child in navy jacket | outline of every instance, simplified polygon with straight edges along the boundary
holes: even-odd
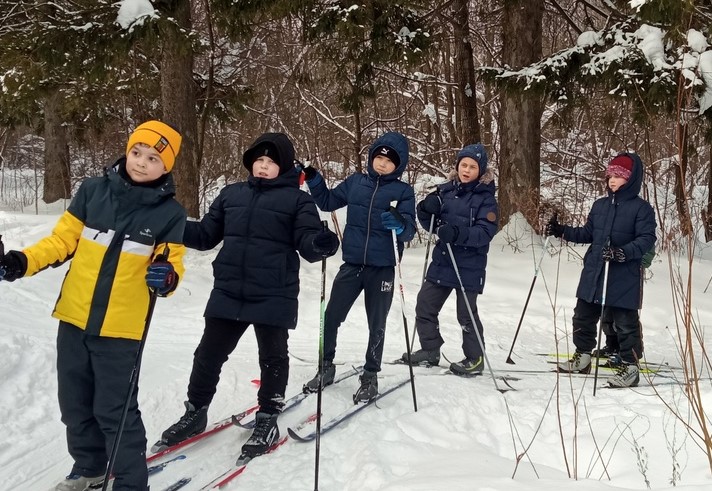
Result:
[[[408,141],[401,133],[389,132],[374,141],[369,151],[367,174],[353,174],[332,190],[328,189],[319,173],[312,167],[305,168],[307,183],[318,207],[324,211],[333,211],[347,205],[347,217],[342,244],[344,262],[333,283],[329,302],[325,314],[324,337],[324,386],[333,383],[335,372],[333,361],[335,357],[337,332],[360,293],[364,291],[369,331],[369,338],[364,372],[360,378],[361,385],[354,395],[354,403],[372,400],[378,394],[377,373],[380,369],[384,344],[386,318],[392,302],[395,272],[394,268],[398,260],[394,253],[392,230],[396,230],[399,255],[403,252],[404,242],[410,241],[415,233],[415,199],[413,187],[399,179],[405,170],[408,162]],[[316,392],[319,387],[319,373],[303,387],[306,392]],[[394,209],[390,210],[392,201],[398,202]]]
[[[584,256],[584,265],[576,295],[578,300],[573,315],[573,340],[576,350],[572,359],[559,365],[559,371],[589,373],[591,366],[591,352],[596,344],[597,324],[602,313],[601,303],[605,293],[605,308],[609,309],[617,332],[622,363],[617,373],[608,380],[609,385],[616,387],[628,387],[637,385],[639,381],[639,371],[637,363],[642,354],[638,310],[642,293],[641,280],[641,264],[643,256],[653,249],[656,239],[656,223],[653,209],[649,203],[639,196],[643,178],[643,166],[640,157],[634,153],[621,153],[610,162],[606,170],[607,196],[595,201],[583,227],[561,226],[554,215],[547,226],[546,233],[573,242],[591,244]],[[604,283],[606,267],[608,271],[608,281]]]
[[[453,373],[466,376],[481,374],[484,368],[483,355],[484,346],[480,345],[475,329],[479,330],[480,338],[484,341],[483,326],[478,315],[477,296],[483,292],[489,245],[498,228],[498,207],[495,197],[494,175],[487,165],[487,154],[482,144],[467,145],[458,153],[455,179],[440,186],[418,204],[418,218],[424,228],[429,229],[432,219],[439,239],[433,251],[433,257],[417,299],[416,310],[416,328],[422,348],[411,355],[411,363],[415,365],[438,365],[440,358],[440,348],[444,343],[440,330],[438,315],[454,288],[457,298],[457,317],[462,329],[464,360],[451,364],[450,368]],[[466,294],[464,296],[446,245],[450,244]],[[469,303],[475,322],[474,327],[464,297]],[[407,354],[403,354],[403,361],[407,361]]]

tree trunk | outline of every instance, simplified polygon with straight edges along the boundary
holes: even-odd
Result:
[[[500,117],[501,141],[499,168],[499,190],[500,224],[504,225],[514,212],[521,212],[531,226],[538,230],[539,189],[540,181],[540,140],[542,104],[538,97],[528,93],[514,93],[506,89],[502,92],[502,104]],[[542,21],[544,6],[543,0],[504,0],[503,25],[503,64],[516,70],[540,59],[542,55]]]
[[[58,91],[45,99],[44,108],[44,137],[45,141],[43,199],[46,203],[52,203],[60,199],[69,199],[71,195],[71,187],[69,157],[69,149],[67,139],[67,132],[60,113],[60,107],[62,99]]]
[[[712,190],[712,150],[709,153],[709,164],[707,168],[708,182],[708,201],[706,210],[703,209],[702,216],[706,243],[712,241],[712,192],[709,191]]]
[[[454,0],[453,5],[454,14],[453,19],[454,49],[455,54],[454,61],[454,76],[457,87],[456,96],[456,111],[461,145],[465,145],[480,142],[477,106],[475,72],[473,50],[470,41],[468,0]]]
[[[685,187],[686,177],[688,169],[688,127],[686,123],[678,122],[676,135],[679,155],[679,162],[675,169],[675,183],[674,187],[676,207],[679,215],[680,227],[683,236],[689,237],[692,231],[691,217],[689,212],[688,199]]]
[[[163,40],[161,64],[161,91],[163,110],[163,121],[175,127],[182,134],[182,142],[180,152],[173,170],[177,191],[177,199],[186,209],[189,216],[199,218],[199,189],[200,185],[199,164],[200,160],[196,143],[197,139],[196,91],[193,79],[193,51],[189,40],[173,25],[165,25],[162,30]],[[190,32],[192,27],[191,12],[191,4],[189,0],[177,0],[169,3],[172,9],[164,14],[173,17],[184,32]]]

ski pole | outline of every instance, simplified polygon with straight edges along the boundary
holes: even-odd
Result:
[[[114,441],[112,447],[108,464],[104,477],[102,491],[107,491],[110,477],[112,473],[118,451],[120,441],[125,424],[129,406],[131,401],[132,395],[135,390],[138,380],[141,362],[143,352],[158,295],[155,290],[150,290],[149,303],[143,331],[133,368],[131,374],[126,398]],[[166,244],[163,253],[156,256],[155,260],[167,260],[169,253],[169,248]]]
[[[601,302],[601,313],[599,321],[597,340],[597,353],[600,353],[602,330],[602,322],[606,301],[610,261],[605,261],[602,293]],[[596,392],[597,380],[599,368],[599,364],[596,357],[594,372],[594,378],[593,395],[595,398]],[[592,364],[594,360],[592,356]]]
[[[431,215],[428,232],[427,239],[426,252],[421,282],[421,286],[425,281],[426,273],[432,239],[432,234],[435,220],[435,216]],[[417,326],[414,330],[410,346],[411,346],[411,350],[414,345],[415,339],[417,332]]]
[[[327,256],[323,255],[321,263],[321,276],[320,309],[319,339],[318,354],[319,376],[317,398],[315,456],[315,483],[314,490],[318,491],[320,454],[320,442],[322,407],[323,373],[324,371],[324,336],[325,314],[325,299],[326,277],[326,270]],[[322,230],[325,231],[329,228],[326,221],[322,221]]]
[[[407,318],[405,314],[405,302],[400,257],[398,249],[397,236],[396,231],[393,229],[391,230],[394,250],[394,253],[399,282],[401,311],[403,322],[406,347],[407,359],[409,370],[412,393],[414,408],[414,412],[417,412],[417,401],[413,370],[411,362],[411,346],[409,343],[409,335],[408,331]],[[392,204],[389,211],[394,214],[399,214],[394,206]]]
[[[546,252],[550,237],[547,235],[542,251],[541,255],[535,265],[535,270],[533,279],[531,283],[530,287],[515,333],[509,353],[506,360],[506,363],[511,364],[516,364],[511,357],[525,314],[537,279],[541,263]]]
[[[500,389],[498,385],[492,368],[487,356],[482,338],[479,332],[479,330],[472,308],[468,299],[460,273],[451,247],[450,243],[446,243],[447,249],[455,272],[460,286],[464,301],[468,311],[474,330],[481,348],[486,365],[490,373],[495,386],[496,390],[502,393],[509,389]]]

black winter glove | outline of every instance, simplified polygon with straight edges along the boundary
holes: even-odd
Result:
[[[441,212],[442,202],[438,194],[436,193],[431,193],[419,203],[419,207],[421,211],[428,214],[433,215],[439,216]]]
[[[626,261],[626,257],[624,252],[622,248],[616,247],[610,247],[608,246],[603,248],[602,253],[602,257],[604,261],[610,261],[617,262],[621,263]]]
[[[309,166],[303,167],[302,172],[304,173],[305,177],[306,180],[309,181],[315,178],[318,173],[316,169],[312,166],[311,165]]]
[[[0,256],[0,281],[7,281],[11,282],[25,275],[27,268],[27,259],[24,253],[17,251],[11,251],[6,254]]]
[[[177,287],[178,281],[178,275],[175,271],[174,267],[169,261],[158,259],[147,268],[146,283],[150,289],[154,291],[157,295],[162,297],[173,291]]]
[[[565,226],[558,223],[557,216],[558,215],[554,214],[546,226],[545,232],[547,236],[553,236],[559,239],[563,235]]]
[[[329,257],[333,255],[337,252],[339,245],[339,240],[337,234],[327,229],[316,234],[313,239],[312,244],[315,252],[325,257]]]
[[[467,229],[462,227],[455,226],[448,224],[440,226],[437,230],[437,234],[441,241],[447,244],[456,242],[460,238],[464,241],[469,233]]]

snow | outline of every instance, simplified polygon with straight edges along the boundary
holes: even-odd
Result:
[[[134,27],[135,25],[140,24],[147,18],[157,14],[153,6],[149,0],[121,0],[116,21],[123,29],[129,29]]]
[[[706,51],[700,54],[699,59],[699,71],[705,83],[705,89],[699,98],[699,114],[703,114],[708,108],[712,107],[712,51]]]
[[[576,42],[576,46],[583,47],[593,46],[602,43],[601,34],[597,32],[593,31],[586,31],[579,35]]]
[[[436,369],[415,368],[418,409],[415,413],[409,384],[320,438],[320,489],[361,491],[490,490],[506,491],[679,489],[688,490],[711,489],[710,468],[697,440],[670,411],[679,410],[685,422],[698,431],[696,419],[688,413],[682,386],[673,384],[618,390],[599,389],[593,397],[593,378],[557,378],[543,353],[571,351],[570,324],[584,246],[563,247],[553,239],[543,260],[514,350],[514,366],[505,363],[541,251],[542,240],[518,219],[495,237],[489,257],[487,284],[477,303],[485,328],[488,358],[494,369],[521,378],[510,383],[517,391],[498,392],[489,373],[471,380],[439,375]],[[57,321],[50,317],[67,265],[12,283],[0,282],[0,384],[0,433],[6,443],[0,447],[0,488],[17,490],[46,490],[64,477],[71,467],[56,399],[55,336]],[[202,314],[212,285],[211,264],[217,251],[189,251],[186,258],[186,277],[173,297],[159,300],[148,337],[140,380],[140,402],[150,444],[181,415],[193,353],[203,330]],[[642,316],[647,361],[679,365],[675,343],[677,333],[669,274],[685,276],[686,258],[657,256],[647,282]],[[227,489],[260,490],[271,489],[314,490],[315,445],[290,441],[273,454],[257,459]],[[288,395],[296,393],[314,373],[318,347],[320,264],[302,263],[299,325],[289,338],[292,358]],[[249,432],[232,426],[205,445],[186,450],[187,459],[171,464],[151,479],[152,489],[159,491],[182,476],[195,476],[186,491],[197,489],[232,463]],[[209,414],[213,422],[255,404],[256,388],[251,381],[259,377],[255,340],[249,330],[223,369],[221,381]],[[0,232],[8,249],[25,247],[50,232],[60,211],[39,215],[0,212]],[[341,327],[337,355],[338,371],[363,362],[367,331],[364,307],[359,299]],[[709,333],[712,323],[711,290],[703,291],[712,273],[710,254],[694,258],[692,285],[693,313],[699,332]],[[426,252],[423,246],[406,249],[402,266],[408,328],[412,334],[415,302]],[[398,294],[389,315],[384,360],[398,359],[406,346]],[[461,359],[461,336],[454,313],[454,294],[441,316],[444,355],[453,360]],[[326,418],[350,406],[356,380],[351,379],[324,391],[323,410]],[[316,411],[316,396],[279,418],[282,431]],[[379,379],[382,389],[408,376],[407,367],[385,363]],[[702,405],[712,409],[712,388],[705,368]],[[338,257],[328,260],[327,279],[329,287],[341,263]],[[515,373],[527,369],[543,370],[540,374]],[[520,252],[514,252],[510,243],[515,236]],[[502,380],[496,380],[500,389],[508,388]]]
[[[701,53],[708,49],[709,45],[704,34],[699,31],[694,29],[689,29],[687,35],[687,39],[688,45],[690,49],[696,52]]]

